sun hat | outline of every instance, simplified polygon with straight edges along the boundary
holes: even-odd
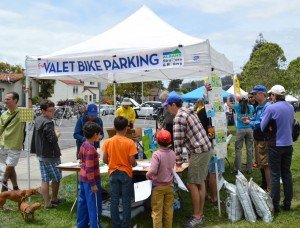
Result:
[[[94,104],[89,104],[87,108],[87,115],[90,116],[97,116],[98,114],[97,106]]]
[[[156,136],[158,142],[165,143],[171,143],[171,133],[170,135],[169,131],[165,130],[162,130],[158,132]]]
[[[170,95],[167,99],[162,105],[163,107],[167,105],[167,104],[176,103],[180,101],[181,99],[181,97],[177,95]]]
[[[251,94],[259,92],[266,92],[267,91],[265,86],[261,85],[255,85],[252,91],[250,91],[250,95]]]
[[[285,95],[286,91],[284,87],[280,85],[275,85],[271,88],[272,89],[267,92],[269,93],[273,93],[279,95]]]
[[[121,105],[132,105],[132,104],[129,98],[127,97],[123,98],[123,101],[121,103]]]

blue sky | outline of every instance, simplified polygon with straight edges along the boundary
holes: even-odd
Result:
[[[240,72],[242,67],[248,60],[258,34],[262,33],[267,41],[279,44],[283,50],[288,62],[300,56],[300,0],[283,1],[279,0],[184,0],[150,0],[146,1],[140,0],[43,0],[36,1],[28,0],[19,1],[2,0],[0,8],[0,61],[6,62],[10,64],[20,64],[24,66],[26,55],[40,55],[49,54],[53,52],[84,41],[109,29],[129,16],[145,4],[164,20],[177,29],[187,34],[203,39],[208,39],[213,47],[218,51],[226,55],[233,62],[235,73]]]

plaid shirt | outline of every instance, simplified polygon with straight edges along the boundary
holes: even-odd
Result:
[[[175,151],[177,155],[182,153],[182,149],[184,145],[189,152],[200,153],[205,152],[210,150],[212,145],[198,117],[195,112],[187,108],[182,107],[178,111],[174,119],[173,128]]]

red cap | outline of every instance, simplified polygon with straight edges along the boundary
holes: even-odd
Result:
[[[171,143],[171,134],[166,130],[162,130],[158,132],[156,136],[158,142],[165,143]]]

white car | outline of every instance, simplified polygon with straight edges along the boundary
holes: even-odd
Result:
[[[137,118],[141,117],[145,117],[152,116],[153,114],[153,110],[158,108],[162,107],[162,103],[159,101],[147,101],[136,107],[134,107],[134,108],[136,112]]]
[[[101,104],[100,105],[100,116],[113,115],[114,115],[115,109],[113,105]],[[98,107],[98,112],[99,110],[99,105],[97,105]]]

